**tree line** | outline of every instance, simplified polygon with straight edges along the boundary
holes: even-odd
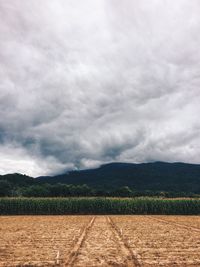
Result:
[[[145,190],[139,191],[134,189],[127,186],[118,187],[111,190],[95,188],[90,187],[86,184],[81,185],[63,184],[59,183],[55,184],[40,184],[21,186],[17,186],[13,184],[6,180],[0,180],[0,197],[102,197],[135,197],[146,196],[153,197],[153,196],[169,198],[174,197],[199,197],[199,195],[193,193],[183,192],[175,192],[159,191]]]

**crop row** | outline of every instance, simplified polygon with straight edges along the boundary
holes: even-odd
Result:
[[[127,199],[119,198],[0,198],[0,215],[21,215],[25,214],[36,215],[43,215],[82,214],[151,214],[192,215],[196,215],[200,214],[200,199],[167,199],[145,198],[125,198]]]

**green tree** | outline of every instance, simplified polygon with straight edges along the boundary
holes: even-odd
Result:
[[[124,187],[121,187],[115,190],[114,192],[114,196],[125,197],[131,197],[133,195],[133,191],[127,186],[122,186]]]
[[[0,180],[0,197],[11,196],[12,194],[12,185],[6,180]]]
[[[33,185],[29,187],[23,189],[23,196],[30,197],[46,197],[50,196],[50,193],[48,187],[45,185]]]

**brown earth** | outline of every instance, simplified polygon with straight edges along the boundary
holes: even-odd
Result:
[[[195,267],[200,266],[200,217],[196,216],[0,216],[0,267],[33,266],[62,266],[85,267],[108,266],[135,267],[155,267],[159,266],[168,267]]]

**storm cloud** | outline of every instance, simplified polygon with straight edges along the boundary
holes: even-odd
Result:
[[[118,161],[126,162],[177,161],[200,163],[200,15],[200,0],[122,0],[28,0],[1,0],[0,5],[0,173],[19,172],[34,176],[61,173],[70,169],[91,168],[107,162]]]

